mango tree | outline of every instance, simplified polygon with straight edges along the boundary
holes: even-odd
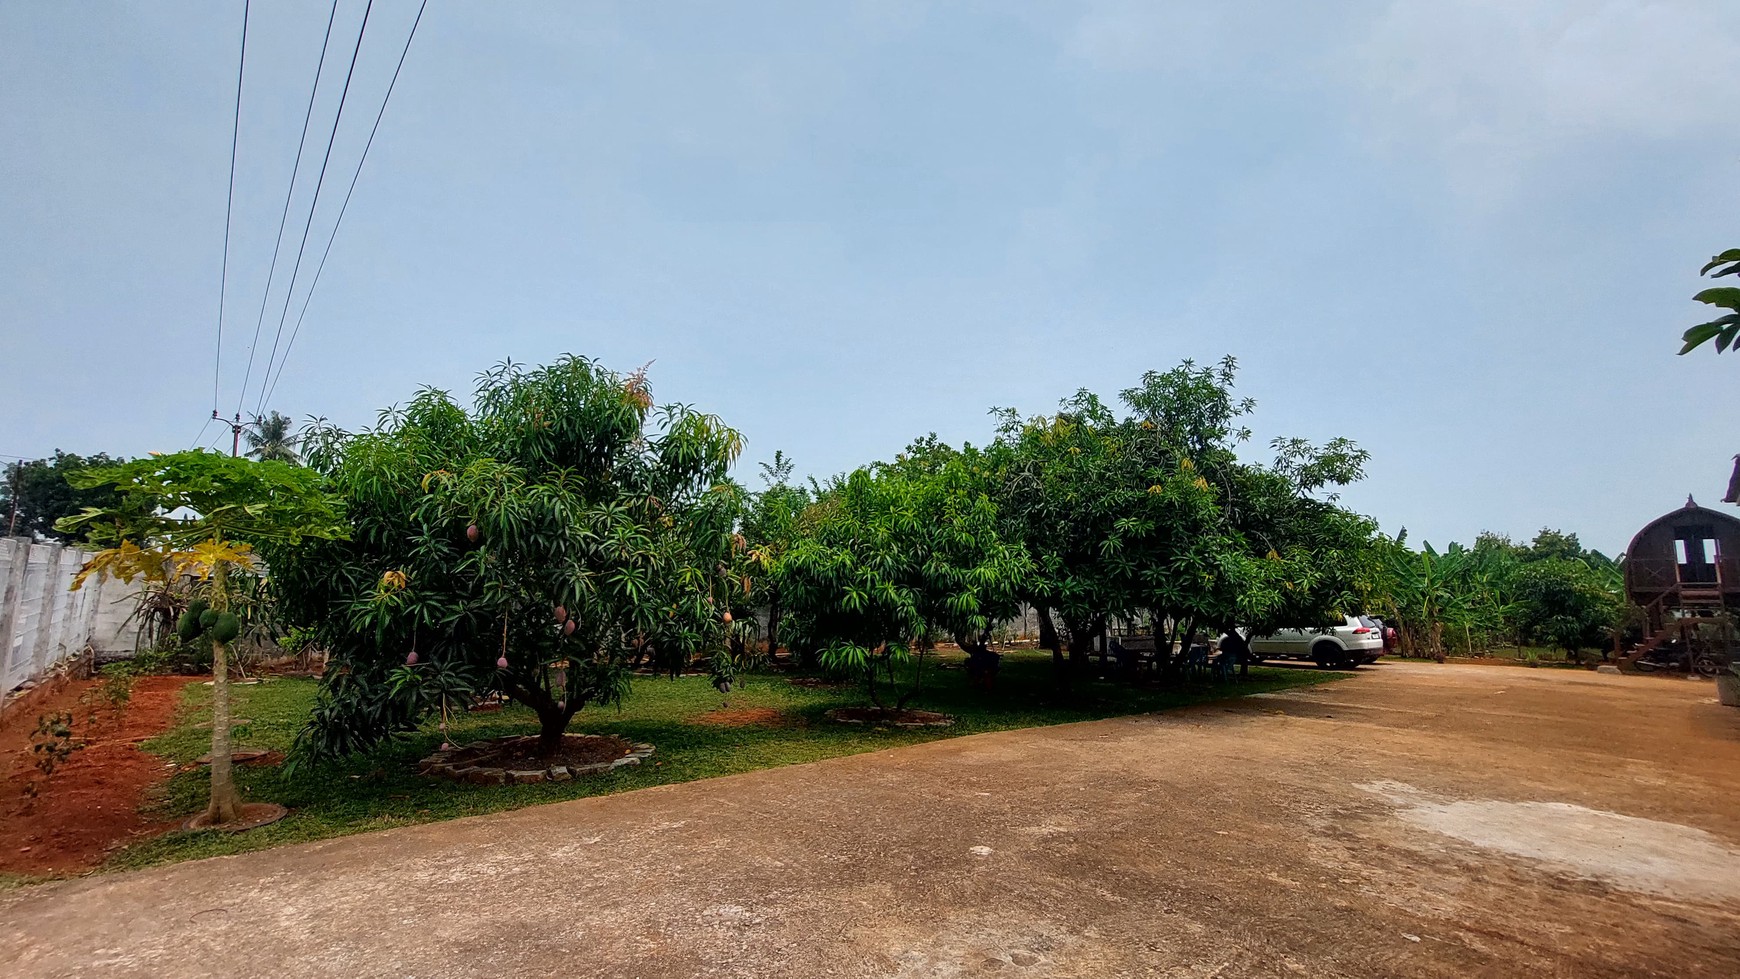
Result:
[[[1605,649],[1612,643],[1612,631],[1620,622],[1623,609],[1623,580],[1617,569],[1597,569],[1578,559],[1552,558],[1523,564],[1516,571],[1513,581],[1518,638],[1525,642],[1538,643],[1562,650],[1568,659],[1580,662],[1581,650],[1588,648]]]
[[[860,469],[836,482],[804,513],[802,531],[778,565],[776,579],[791,608],[792,632],[818,647],[823,666],[858,673],[876,707],[902,709],[921,688],[925,653],[938,635],[978,635],[993,621],[1013,614],[1021,583],[1031,568],[1023,550],[1000,537],[996,506],[964,467],[949,464],[936,473],[913,472],[892,465]]]
[[[1021,583],[1021,598],[1036,610],[1041,645],[1050,650],[1061,681],[1086,672],[1093,644],[1112,616],[1138,608],[1142,579],[1141,554],[1127,545],[1131,516],[1148,504],[1142,497],[1147,487],[1131,469],[1133,463],[1114,413],[1096,396],[1084,389],[1062,403],[1057,414],[1022,419],[1013,409],[1000,410],[999,436],[988,451],[998,473],[996,503],[1006,537],[1024,545],[1032,570]]]
[[[317,758],[362,750],[415,727],[439,705],[421,690],[418,675],[441,676],[443,687],[505,694],[529,706],[540,720],[538,750],[546,756],[560,747],[567,724],[585,705],[617,703],[627,692],[632,665],[653,658],[675,667],[722,644],[734,580],[721,571],[735,540],[717,502],[726,471],[741,449],[741,437],[716,418],[682,406],[655,407],[644,374],[618,375],[585,358],[568,357],[541,369],[506,364],[481,376],[469,411],[440,390],[423,390],[405,409],[385,411],[375,429],[355,434],[320,427],[304,436],[305,462],[327,477],[348,506],[355,528],[350,539],[276,551],[270,556],[288,621],[310,626],[331,657],[311,721],[299,740],[300,751]]]
[[[1066,641],[1074,674],[1084,670],[1092,644],[1113,617],[1149,620],[1167,650],[1208,633],[1319,623],[1326,615],[1355,606],[1371,564],[1371,524],[1315,494],[1359,478],[1366,454],[1344,439],[1316,447],[1299,440],[1276,440],[1277,460],[1271,467],[1242,462],[1235,449],[1251,434],[1239,421],[1255,404],[1231,393],[1237,365],[1230,357],[1211,367],[1186,362],[1168,371],[1149,371],[1120,397],[1131,413],[1121,417],[1085,389],[1063,403],[1056,414],[1025,419],[1007,410],[993,455],[1001,467],[999,501],[1016,539],[1023,541],[1037,569],[1024,591],[1039,613],[1041,638],[1061,668]],[[1068,636],[1059,636],[1052,615],[1060,617]]]
[[[232,571],[260,572],[254,548],[293,547],[312,540],[339,542],[346,534],[340,502],[324,492],[318,474],[281,462],[259,462],[196,450],[144,458],[117,466],[78,472],[69,478],[77,488],[111,487],[118,500],[107,509],[89,508],[56,524],[63,532],[84,534],[91,543],[103,546],[76,576],[73,587],[78,588],[92,575],[161,580],[166,576],[195,575],[206,584],[203,605],[190,609],[196,618],[179,624],[184,638],[202,634],[211,640],[213,660],[211,795],[209,805],[197,825],[225,825],[247,819],[232,780],[228,648],[240,627],[230,610]]]

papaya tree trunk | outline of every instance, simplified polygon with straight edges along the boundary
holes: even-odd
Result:
[[[228,644],[213,639],[212,743],[210,773],[210,798],[204,822],[214,825],[233,822],[240,818],[241,803],[233,781],[232,759],[230,692],[227,673]],[[210,607],[221,613],[228,611],[227,576],[227,561],[216,561],[211,589]]]

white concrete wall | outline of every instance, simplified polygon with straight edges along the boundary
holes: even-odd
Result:
[[[43,675],[62,660],[94,647],[99,653],[130,655],[134,648],[134,630],[128,620],[133,614],[141,586],[114,581],[90,582],[77,592],[69,590],[73,578],[88,556],[80,549],[52,542],[38,543],[22,537],[0,538],[0,694]]]

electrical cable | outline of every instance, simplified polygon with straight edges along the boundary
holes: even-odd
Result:
[[[296,153],[276,236],[268,278],[257,318],[256,329],[250,344],[247,365],[236,408],[239,414],[251,377],[251,370],[256,354],[259,337],[275,276],[276,267],[280,254],[283,236],[308,132],[336,16],[338,0],[333,0],[326,28]]]
[[[427,0],[422,1],[374,123],[328,240],[326,244],[288,342],[285,346],[284,355],[278,362],[278,369],[261,399],[261,407],[269,399],[282,375],[285,363],[297,337],[313,294],[332,248],[339,227],[345,214],[384,114],[427,4]]]
[[[313,217],[318,208],[319,199],[342,117],[354,71],[366,31],[374,0],[369,0],[357,38],[334,120],[299,247],[290,282],[286,290],[284,303],[271,352],[266,365],[264,376],[270,376],[287,315],[288,306],[297,280]],[[262,385],[261,408],[264,403],[264,385]]]
[[[225,299],[227,291],[227,264],[234,194],[237,147],[239,140],[239,119],[245,64],[246,44],[251,0],[245,0],[232,133],[232,147],[226,208],[226,216],[220,284],[220,299],[217,326],[217,339],[214,360],[214,395],[213,412],[217,410],[219,398],[219,379],[221,371],[221,352]]]

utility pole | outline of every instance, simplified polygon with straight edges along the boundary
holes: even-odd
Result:
[[[230,427],[232,431],[232,457],[239,456],[239,439],[244,427],[239,412],[231,419],[222,418],[215,408],[212,413],[212,418]]]

